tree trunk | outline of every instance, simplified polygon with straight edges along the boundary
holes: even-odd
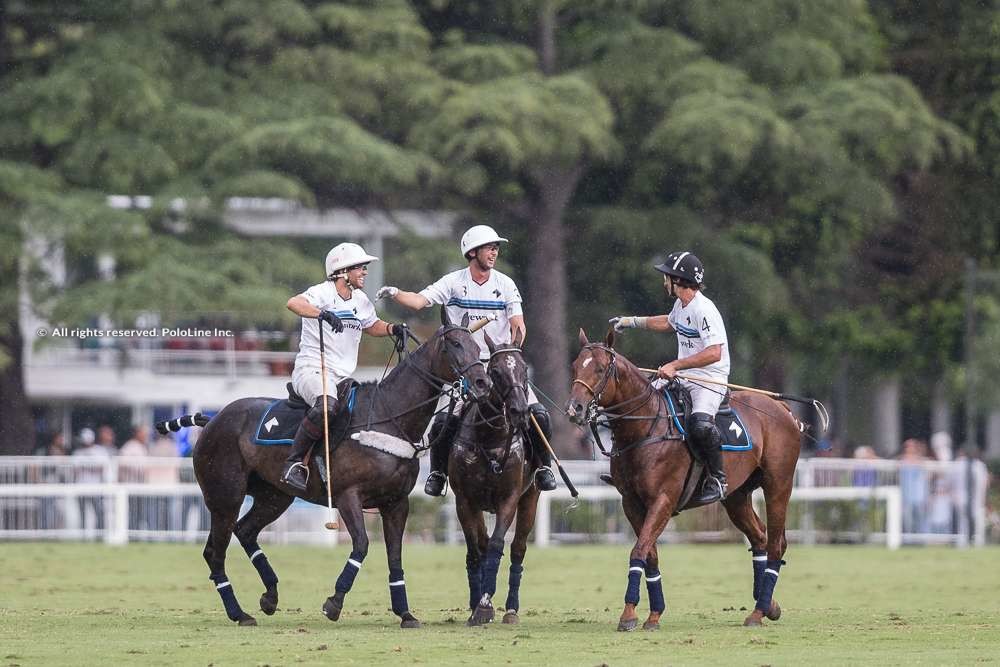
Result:
[[[35,447],[35,438],[33,422],[23,380],[23,342],[19,323],[16,318],[0,328],[0,349],[4,350],[9,357],[9,362],[0,369],[0,455],[30,455]]]
[[[534,370],[534,380],[542,390],[556,402],[556,412],[561,411],[563,402],[568,398],[570,354],[567,324],[567,288],[564,245],[563,215],[582,172],[582,167],[578,166],[569,169],[553,168],[534,172],[532,176],[538,188],[538,196],[533,206],[535,219],[531,221],[533,241],[529,257],[529,280],[523,282],[530,297],[526,300],[527,321],[531,323],[526,351]],[[565,419],[553,418],[553,446],[560,455],[574,457],[581,456],[576,429]]]
[[[541,71],[547,76],[554,75],[556,68],[556,46],[555,33],[557,21],[556,12],[553,1],[549,0],[545,2],[540,9],[538,25],[538,42],[537,49]]]
[[[874,445],[878,454],[883,457],[893,457],[899,453],[901,444],[901,416],[900,399],[901,387],[899,375],[890,374],[879,378],[875,384],[873,405]]]

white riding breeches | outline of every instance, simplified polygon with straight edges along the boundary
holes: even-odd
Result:
[[[291,378],[293,388],[310,406],[314,406],[316,399],[323,395],[322,376],[319,368],[298,367],[293,370]],[[342,379],[328,371],[326,393],[332,399],[337,399],[337,385]]]
[[[690,391],[692,402],[692,412],[709,414],[714,417],[718,411],[724,398],[726,391],[725,387],[694,382],[686,380],[677,379],[682,386]],[[664,387],[669,381],[662,379],[658,379],[653,381],[653,386],[659,389]],[[721,378],[717,381],[724,382],[727,378]]]

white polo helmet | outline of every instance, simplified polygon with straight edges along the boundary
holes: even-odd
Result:
[[[507,242],[509,239],[499,237],[497,233],[492,227],[485,225],[476,225],[467,230],[464,234],[461,240],[461,249],[463,256],[469,251],[487,244],[501,242]]]
[[[326,275],[329,276],[343,269],[353,266],[379,260],[380,258],[367,254],[360,245],[352,243],[341,243],[330,250],[326,257],[325,261]]]

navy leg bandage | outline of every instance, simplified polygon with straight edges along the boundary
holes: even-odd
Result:
[[[645,572],[647,592],[649,596],[650,611],[662,614],[665,610],[665,601],[662,588],[662,577],[657,568],[646,567]]]
[[[352,552],[336,582],[335,589],[337,593],[345,593],[349,592],[360,569],[365,556],[356,552]]]
[[[518,563],[512,562],[509,569],[509,576],[508,595],[505,604],[506,611],[517,611],[519,608],[519,589],[524,568],[522,563]]]
[[[767,559],[767,553],[763,550],[755,550],[751,549],[753,569],[753,594],[754,600],[759,599],[762,582]]]
[[[482,580],[483,593],[487,593],[492,597],[496,591],[496,583],[501,560],[503,554],[502,550],[498,550],[488,549],[483,568],[483,582]]]
[[[405,587],[404,574],[402,569],[394,569],[390,569],[389,580],[389,585],[392,608],[393,611],[398,617],[409,611]]]
[[[780,568],[784,561],[780,560],[767,560],[765,569],[763,573],[759,597],[756,605],[756,609],[767,613],[770,609],[774,589],[776,585]]]
[[[628,575],[628,584],[625,599],[626,604],[638,604],[640,600],[640,583],[642,575],[646,567],[645,561],[641,559],[630,559]]]
[[[477,606],[482,594],[483,564],[481,560],[474,565],[467,564],[467,570],[470,598],[469,608],[473,610]]]
[[[256,542],[250,545],[244,547],[247,554],[267,589],[273,589],[278,583],[278,577],[271,567],[266,556],[260,548]]]
[[[244,614],[236,598],[235,594],[227,576],[223,575],[213,575],[209,578],[215,583],[217,591],[222,599],[228,618],[233,621],[238,621]]]

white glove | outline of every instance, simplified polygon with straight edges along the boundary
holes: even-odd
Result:
[[[642,328],[645,323],[646,318],[633,316],[616,316],[608,320],[616,333],[620,333],[626,329],[635,328]]]
[[[398,294],[399,288],[392,286],[383,286],[377,290],[376,295],[376,300],[382,299],[386,297],[393,298]]]

